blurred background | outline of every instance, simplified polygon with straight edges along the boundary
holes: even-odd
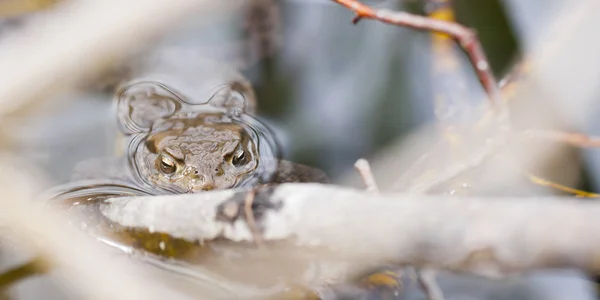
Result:
[[[267,50],[258,45],[241,45],[242,49],[253,54],[237,53],[241,43],[256,43],[257,40],[243,41],[244,27],[240,24],[241,14],[233,15],[230,20],[214,20],[215,25],[205,20],[187,20],[176,30],[154,45],[163,50],[172,62],[190,59],[187,53],[209,49],[211,55],[219,56],[227,50],[227,59],[244,61],[241,70],[254,85],[259,103],[258,114],[277,131],[287,159],[321,168],[335,179],[350,171],[357,158],[371,156],[383,147],[403,137],[418,126],[435,120],[432,85],[436,79],[431,74],[430,34],[370,21],[361,22],[355,26],[351,26],[352,12],[327,1],[261,1],[272,7],[273,30],[267,33]],[[112,92],[109,88],[106,93],[85,93],[75,96],[87,100],[72,102],[61,110],[41,117],[18,133],[30,143],[22,146],[33,158],[47,166],[54,179],[68,180],[73,162],[88,157],[111,155],[110,134],[106,129],[115,120],[110,116]],[[526,19],[510,12],[536,9],[536,18],[543,19],[538,7],[518,4],[514,8],[511,1],[477,1],[457,0],[455,5],[458,21],[477,30],[494,71],[500,78],[517,59],[519,46],[514,28],[515,20]],[[378,7],[386,7],[422,14],[425,6],[419,1],[370,1]],[[475,96],[484,96],[470,67],[466,62],[459,71],[464,72],[470,89],[476,92]],[[21,16],[3,20],[4,33],[28,24]],[[530,17],[520,26],[535,29],[535,23]],[[60,160],[60,167],[54,168],[49,165]],[[43,18],[43,11],[30,17]],[[447,86],[448,93],[458,93]],[[456,49],[461,60],[464,55]]]
[[[455,75],[449,78],[437,76],[432,72],[434,57],[431,34],[366,20],[352,26],[353,13],[327,0],[265,0],[254,10],[255,18],[267,20],[261,36],[248,31],[243,12],[233,12],[225,18],[184,20],[178,28],[155,42],[149,51],[163,51],[167,61],[185,63],[191,57],[182,53],[208,52],[219,60],[239,62],[240,70],[254,85],[258,100],[258,114],[275,132],[282,145],[285,159],[321,168],[340,184],[363,187],[352,166],[361,156],[376,161],[381,154],[405,140],[415,130],[440,119],[450,122],[464,122],[472,104],[484,101],[485,95],[463,53],[456,47],[452,50],[460,62]],[[55,184],[68,182],[75,164],[88,158],[114,155],[115,149],[115,120],[112,103],[111,83],[118,82],[110,74],[102,78],[108,83],[102,89],[96,88],[69,95],[78,99],[58,108],[49,109],[32,120],[15,118],[4,131],[22,140],[18,150],[34,163],[43,166]],[[546,28],[559,14],[567,12],[570,1],[550,0],[453,0],[457,22],[476,29],[494,74],[500,79],[519,59],[522,53],[538,43]],[[447,299],[595,299],[592,285],[578,271],[545,272],[535,275],[496,281],[444,274],[439,278]],[[600,158],[593,149],[584,153],[571,149],[565,156],[564,166],[570,175],[564,184],[593,191],[600,184],[595,166],[600,163]],[[54,3],[48,0],[48,7],[42,6],[25,15],[6,9],[0,24],[0,32],[7,36],[26,26],[35,26],[35,20],[52,11]],[[19,299],[51,299],[47,282],[38,279],[18,285]],[[423,1],[370,1],[365,3],[424,15],[427,7]],[[452,100],[444,107],[436,106],[434,99],[440,92]],[[415,289],[406,296],[412,299],[422,299],[423,295]],[[594,122],[589,122],[582,128],[592,133],[596,127]],[[452,101],[453,97],[468,100],[466,104]],[[56,293],[55,299],[61,299],[61,293]],[[548,177],[560,176],[549,172]]]

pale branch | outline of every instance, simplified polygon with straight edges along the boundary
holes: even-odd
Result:
[[[525,176],[527,176],[530,181],[538,185],[543,186],[564,192],[564,193],[568,193],[578,197],[595,198],[600,198],[600,194],[585,191],[576,189],[553,182],[532,174],[528,172],[523,172]]]
[[[0,274],[0,291],[11,285],[21,280],[38,275],[44,274],[45,266],[44,268],[36,258],[23,264],[10,269],[1,273]]]
[[[314,249],[325,259],[343,259],[352,261],[351,267],[358,271],[366,265],[388,262],[422,268],[444,269],[492,277],[504,276],[545,268],[577,268],[592,272],[600,272],[600,203],[559,197],[537,198],[482,198],[442,197],[405,194],[381,194],[326,185],[297,183],[263,188],[256,191],[252,206],[255,225],[268,249],[265,253],[267,258],[276,257],[279,250],[290,256],[290,245],[304,254]],[[238,242],[254,242],[254,234],[247,224],[243,209],[247,190],[228,190],[195,194],[111,199],[100,211],[109,219],[123,226],[147,228],[192,241],[228,240]],[[287,245],[283,251],[279,247],[282,243]],[[237,205],[238,209],[231,210],[230,205]]]
[[[439,172],[439,174],[433,178],[417,184],[414,184],[407,189],[408,192],[413,193],[420,193],[424,194],[442,186],[454,179],[480,166],[499,153],[499,151],[507,146],[506,137],[500,132],[493,139],[489,138],[487,143],[478,148],[473,150],[470,157],[464,160],[460,160]]]
[[[44,266],[52,268],[51,276],[59,282],[61,286],[66,287],[80,299],[179,299],[183,300],[192,298],[168,288],[160,284],[132,262],[116,260],[113,252],[101,247],[83,233],[67,223],[68,216],[63,212],[33,201],[38,186],[32,180],[31,175],[23,171],[24,164],[19,164],[18,168],[12,164],[18,159],[3,158],[0,162],[2,169],[0,173],[0,187],[4,193],[0,201],[0,227],[6,226],[8,237],[35,250]],[[205,297],[197,296],[196,299]]]
[[[13,112],[32,107],[35,101],[50,99],[61,92],[71,91],[78,85],[135,51],[150,40],[180,21],[183,15],[197,11],[201,17],[213,14],[217,8],[238,3],[203,0],[187,1],[83,1],[67,2],[65,6],[5,40],[0,48],[0,63],[3,67],[0,76],[0,115],[4,116]],[[63,223],[65,216],[43,211],[34,203],[27,202],[34,196],[35,186],[31,179],[20,180],[20,174],[27,166],[21,163],[19,169],[9,168],[14,159],[0,161],[2,169],[0,173],[3,195],[0,201],[0,227],[6,226],[24,244],[32,246],[44,260],[57,270],[52,276],[83,299],[188,299],[188,297],[160,285],[128,263],[117,262],[111,254],[105,252],[75,229]],[[193,298],[197,299],[211,296],[204,293]]]
[[[561,105],[560,109],[570,128],[583,125],[584,117],[593,98],[593,93],[597,92],[597,70],[600,63],[597,49],[600,49],[600,42],[588,39],[600,21],[592,15],[598,9],[600,4],[596,1],[586,0],[573,7],[573,13],[563,14],[552,24],[556,27],[546,31],[551,37],[536,45],[536,51],[528,51],[522,60],[500,84],[503,99],[510,99],[513,104],[526,103],[532,99],[542,99],[550,105]],[[439,186],[482,164],[497,153],[497,148],[488,149],[476,150],[475,157],[452,165],[440,175],[418,186],[414,187],[414,191],[427,191]],[[570,132],[531,132],[522,133],[514,131],[508,134],[518,137],[563,142],[578,147],[594,147],[599,145],[597,138]],[[564,124],[560,124],[563,120],[526,108],[510,110],[512,115],[521,115],[538,128],[563,128]],[[493,117],[494,113],[490,112],[479,122],[484,124]],[[564,72],[564,65],[568,65],[576,71]],[[542,163],[542,155],[529,161]],[[407,177],[400,177],[397,182],[402,182]],[[496,139],[496,135],[490,135],[489,139]],[[435,151],[429,151],[428,155],[432,156]],[[563,61],[570,58],[569,64]],[[556,61],[564,62],[556,65]],[[410,177],[413,173],[406,173]]]
[[[354,165],[355,168],[361,177],[365,185],[367,191],[372,191],[376,192],[379,191],[376,181],[372,172],[371,169],[369,162],[365,159],[361,158],[356,161]]]
[[[71,2],[42,20],[6,39],[0,48],[0,64],[2,68],[0,75],[0,115],[11,113],[37,100],[50,99],[58,93],[68,91],[126,57],[180,21],[182,16],[196,12],[199,19],[217,11],[217,9],[239,4],[239,1],[217,1],[205,0],[183,1],[149,1],[143,0],[121,1],[77,1]]]
[[[538,130],[530,129],[519,133],[519,137],[528,140],[545,140],[549,141],[560,142],[576,147],[585,148],[595,148],[600,147],[600,138],[598,137],[575,132],[568,132],[545,130]]]
[[[438,285],[435,278],[435,272],[432,270],[422,270],[418,269],[420,270],[415,270],[419,282],[422,289],[428,300],[443,300],[444,298],[441,289]],[[379,192],[379,189],[376,183],[376,181],[372,173],[369,162],[365,159],[361,158],[354,165],[357,170],[361,176],[366,186],[367,191],[375,192]],[[403,274],[398,273],[398,276],[400,279]]]
[[[592,0],[582,0],[569,7],[569,11],[558,15],[536,39],[532,47],[527,48],[524,56],[529,60],[525,78],[520,81],[512,101],[513,105],[511,117],[518,118],[526,118],[527,123],[537,128],[557,128],[556,124],[563,128],[577,129],[585,128],[585,123],[588,119],[590,108],[594,103],[600,86],[600,74],[596,71],[600,65],[600,58],[597,54],[600,50],[600,40],[589,38],[600,23],[594,13],[600,9],[600,2]],[[559,115],[542,114],[534,108],[529,108],[518,105],[528,103],[528,99],[540,99],[544,105],[555,106]],[[568,71],[564,70],[568,65]]]
[[[436,281],[436,276],[435,271],[426,269],[424,270],[418,270],[417,277],[419,284],[423,290],[428,300],[444,300],[443,294],[439,286]]]

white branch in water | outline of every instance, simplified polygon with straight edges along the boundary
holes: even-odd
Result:
[[[317,184],[285,184],[265,190],[259,190],[254,201],[256,223],[265,241],[289,240],[297,247],[307,250],[316,247],[333,251],[335,257],[352,260],[356,265],[386,262],[467,272],[494,277],[552,267],[578,268],[590,271],[600,271],[600,203],[561,198],[453,198],[398,194],[380,194]],[[235,241],[252,241],[252,235],[242,215],[233,216],[244,209],[226,209],[232,213],[224,218],[224,208],[236,203],[242,207],[246,192],[229,190],[196,194],[112,199],[101,211],[113,221],[126,226],[148,228],[190,240],[211,240],[220,237]]]

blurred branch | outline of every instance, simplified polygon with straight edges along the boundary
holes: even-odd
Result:
[[[588,38],[595,35],[595,29],[600,25],[600,21],[595,14],[600,8],[600,2],[593,0],[582,0],[569,4],[569,10],[559,15],[544,31],[539,37],[531,52],[524,55],[529,62],[524,66],[528,75],[520,81],[514,95],[515,117],[523,116],[531,123],[535,122],[536,128],[547,128],[549,124],[554,125],[563,124],[570,128],[582,128],[591,104],[595,103],[596,96],[600,87],[600,75],[597,71],[600,67],[600,40]],[[527,99],[540,99],[545,104],[556,107],[560,114],[560,119],[556,120],[557,116],[542,115],[530,109],[521,109],[518,103],[527,103]]]
[[[580,190],[572,188],[553,182],[531,174],[527,173],[528,179],[532,182],[539,185],[544,186],[572,194],[578,197],[593,198],[600,198],[600,194],[593,193]]]
[[[600,138],[576,132],[568,132],[547,130],[531,129],[518,132],[519,138],[528,139],[539,139],[565,143],[575,147],[586,148],[591,148],[600,147]],[[527,78],[531,76],[532,68],[532,58],[524,58],[512,68],[512,69],[500,82],[501,91],[505,100],[509,101],[513,99],[520,83],[527,80]]]
[[[134,51],[179,21],[186,14],[199,11],[200,17],[215,13],[218,8],[235,5],[238,1],[223,2],[206,0],[184,1],[156,1],[136,0],[124,1],[74,1],[65,6],[26,29],[4,40],[0,52],[0,64],[2,68],[0,75],[0,117],[27,108],[59,93],[69,91]],[[0,173],[3,196],[0,200],[0,224],[9,228],[16,238],[33,247],[45,262],[56,268],[56,277],[67,287],[79,293],[82,299],[189,299],[154,282],[142,272],[128,263],[118,262],[108,253],[99,248],[97,243],[65,223],[65,217],[57,212],[30,201],[36,188],[35,181],[23,173],[26,163],[14,168],[9,164],[15,161],[6,159],[1,162],[2,169]],[[194,299],[210,297],[205,294],[195,295]]]
[[[24,279],[40,274],[44,274],[46,268],[42,262],[38,259],[34,259],[4,272],[0,273],[0,291],[6,288],[12,284]]]
[[[550,128],[559,130],[540,130],[522,134],[514,128],[510,130],[493,130],[495,118],[492,111],[486,113],[476,125],[470,125],[473,130],[464,130],[460,135],[460,143],[468,143],[467,150],[464,156],[454,161],[440,172],[431,172],[425,182],[415,187],[415,191],[428,191],[463,175],[486,162],[501,149],[511,150],[510,138],[535,138],[566,142],[577,147],[588,147],[596,145],[597,138],[568,132],[561,132],[560,129],[581,126],[589,115],[589,108],[598,90],[600,60],[600,42],[588,38],[594,34],[593,29],[600,25],[600,20],[592,13],[600,8],[600,2],[584,0],[570,6],[570,11],[560,14],[558,18],[547,31],[547,38],[537,46],[537,51],[524,54],[524,59],[500,82],[502,98],[510,101],[515,109],[511,109],[511,119],[518,115],[534,128]],[[414,171],[422,170],[424,163],[430,160],[443,160],[447,155],[448,142],[444,140],[423,150],[426,154],[421,156],[402,177],[397,175],[398,168],[384,168],[383,176],[397,178],[394,185],[396,189],[406,190],[407,186],[406,182],[418,178]],[[549,156],[544,153],[550,153],[560,145],[552,145],[543,149],[528,149],[511,154],[514,159],[535,165],[544,164]],[[499,176],[494,182],[482,183],[478,181],[479,186],[487,184],[497,184],[511,180],[512,176],[500,169],[487,171]],[[557,114],[552,116],[540,112],[548,110],[537,110],[539,105],[553,106]],[[389,165],[390,161],[402,161],[404,154],[396,152],[395,156],[386,159],[381,165]],[[526,107],[523,103],[531,103],[531,99],[538,99],[537,106]],[[493,129],[482,134],[478,128]],[[412,153],[403,158],[412,159]],[[497,145],[490,147],[489,140]]]
[[[422,289],[428,300],[443,300],[444,298],[440,288],[435,278],[435,272],[432,270],[425,270],[417,269],[416,271],[418,280]],[[354,165],[361,176],[366,186],[366,190],[372,192],[379,192],[379,189],[376,183],[374,176],[371,171],[370,165],[367,160],[360,158]],[[399,281],[402,280],[403,273],[397,272],[394,277]]]
[[[407,13],[403,12],[372,8],[356,0],[331,0],[346,7],[357,14],[352,23],[356,23],[363,18],[374,19],[382,22],[400,26],[446,34],[453,38],[464,50],[477,74],[478,78],[486,92],[491,102],[495,107],[503,105],[496,80],[491,71],[490,66],[476,34],[473,30],[456,23]]]
[[[437,283],[436,279],[436,275],[435,271],[431,270],[418,270],[418,281],[426,296],[428,300],[444,300],[444,297],[440,287]]]
[[[354,165],[355,169],[357,170],[363,181],[366,187],[366,190],[369,191],[378,192],[379,190],[378,185],[377,187],[376,181],[370,167],[370,165],[366,159],[361,158],[356,161]]]
[[[2,68],[0,75],[0,116],[13,112],[36,100],[47,99],[58,93],[68,91],[132,53],[144,44],[178,22],[183,15],[197,12],[207,15],[214,12],[219,8],[236,5],[237,1],[215,1],[205,0],[183,1],[147,1],[143,0],[121,1],[112,0],[108,1],[74,1],[23,31],[5,40],[0,49],[0,64]]]
[[[300,248],[303,254],[312,249],[327,249],[330,258],[351,260],[356,268],[384,262],[465,272],[494,277],[547,268],[576,268],[599,273],[600,242],[596,237],[600,235],[600,204],[587,201],[582,202],[558,197],[538,198],[484,198],[442,197],[399,194],[382,194],[317,184],[284,184],[276,187],[266,187],[257,190],[252,205],[255,225],[269,249],[263,252],[266,259],[277,256],[278,251],[290,251],[290,247]],[[101,210],[104,216],[116,223],[127,227],[148,228],[191,241],[209,241],[221,239],[239,242],[254,242],[254,237],[243,215],[232,211],[243,211],[247,190],[227,190],[195,194],[111,199]],[[288,241],[285,247],[279,248],[275,241]],[[238,210],[223,210],[233,204],[238,205]]]
[[[494,141],[494,143],[488,143],[475,150],[471,150],[471,154],[467,161],[455,160],[460,163],[454,163],[452,166],[441,171],[437,171],[437,176],[422,183],[411,186],[407,191],[414,192],[427,192],[462,175],[476,167],[480,166],[494,156],[502,149],[506,147],[510,147],[509,142],[537,140],[541,140],[564,143],[575,147],[586,148],[593,148],[600,147],[600,138],[576,132],[571,132],[551,130],[527,129],[527,130],[507,132],[499,131],[498,134],[507,133],[507,136],[489,136],[487,141]],[[511,71],[500,82],[501,91],[504,100],[513,101],[515,97],[524,97],[518,93],[520,88],[523,89],[523,85],[529,84],[528,89],[532,88],[530,80],[534,60],[530,58],[525,58],[513,67]],[[590,197],[596,197],[595,194],[577,190],[536,177],[530,177],[531,181],[537,184],[543,185],[581,196]],[[479,121],[479,125],[484,124],[489,120],[491,114],[487,114]],[[398,181],[400,182],[407,179],[401,176]]]
[[[599,272],[597,242],[600,205],[557,199],[488,199],[425,197],[401,195],[382,195],[317,185],[284,185],[271,190],[264,190],[258,194],[252,207],[256,227],[265,241],[287,239],[296,241],[298,246],[311,247],[324,246],[349,259],[355,258],[368,262],[393,261],[397,263],[442,268],[493,276],[547,267],[575,267]],[[179,6],[171,2],[136,1],[84,2],[72,5],[84,10],[58,16],[43,27],[44,31],[12,39],[21,44],[5,45],[0,51],[0,64],[5,72],[0,77],[0,114],[10,113],[34,101],[71,88],[92,74],[103,69],[107,63],[122,57],[126,49],[150,38],[167,23],[177,21],[178,12],[188,10],[192,2]],[[60,276],[91,299],[164,299],[165,295],[154,290],[159,286],[142,281],[143,276],[113,271],[123,269],[122,261],[118,265],[77,231],[63,224],[63,217],[51,212],[42,212],[41,208],[26,201],[33,185],[29,180],[22,182],[17,181],[20,170],[5,169],[2,180],[4,197],[0,202],[1,220],[54,264],[69,271]],[[221,191],[199,194],[127,199],[115,199],[103,211],[120,224],[150,228],[194,240],[213,239],[220,236],[236,241],[243,240],[252,241],[256,238],[238,215],[229,215],[218,206],[227,200],[240,205],[238,211],[243,211],[245,195],[239,191]],[[380,17],[391,23],[398,18],[386,11],[370,11],[372,18]]]
[[[0,201],[0,225],[9,227],[11,236],[35,249],[45,263],[53,266],[54,270],[53,274],[62,284],[78,294],[80,299],[189,299],[154,282],[131,263],[115,260],[113,254],[106,252],[107,248],[100,248],[98,242],[86,236],[80,231],[67,224],[65,215],[46,206],[39,202],[33,202],[36,184],[32,180],[29,175],[23,172],[21,164],[17,169],[6,158],[1,161],[3,170],[0,174],[0,182],[4,197]]]
[[[48,9],[60,1],[58,0],[4,0],[0,2],[0,18],[14,17],[37,12],[41,10]]]
[[[538,130],[530,129],[519,133],[520,137],[521,138],[529,140],[534,139],[539,139],[557,142],[565,143],[576,147],[585,148],[593,148],[600,147],[600,138],[579,133],[571,132],[566,132],[543,130]]]

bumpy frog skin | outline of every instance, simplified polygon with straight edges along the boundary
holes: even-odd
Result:
[[[145,141],[139,145],[134,158],[138,171],[142,177],[147,178],[153,185],[168,189],[172,189],[183,192],[195,192],[203,190],[222,189],[233,187],[249,174],[255,171],[258,166],[258,154],[255,144],[244,128],[240,124],[233,123],[231,119],[224,114],[216,114],[201,114],[194,118],[180,118],[174,117],[157,122]]]
[[[177,193],[190,193],[215,189],[224,189],[269,181],[269,177],[275,172],[276,167],[271,163],[274,159],[260,159],[265,156],[275,158],[276,154],[275,143],[266,135],[259,136],[260,132],[268,131],[264,126],[258,132],[253,130],[263,125],[245,113],[244,91],[222,89],[217,91],[207,104],[190,104],[167,87],[151,82],[141,82],[125,88],[119,95],[118,103],[119,121],[124,132],[133,137],[129,144],[129,162],[134,176],[149,187]]]

